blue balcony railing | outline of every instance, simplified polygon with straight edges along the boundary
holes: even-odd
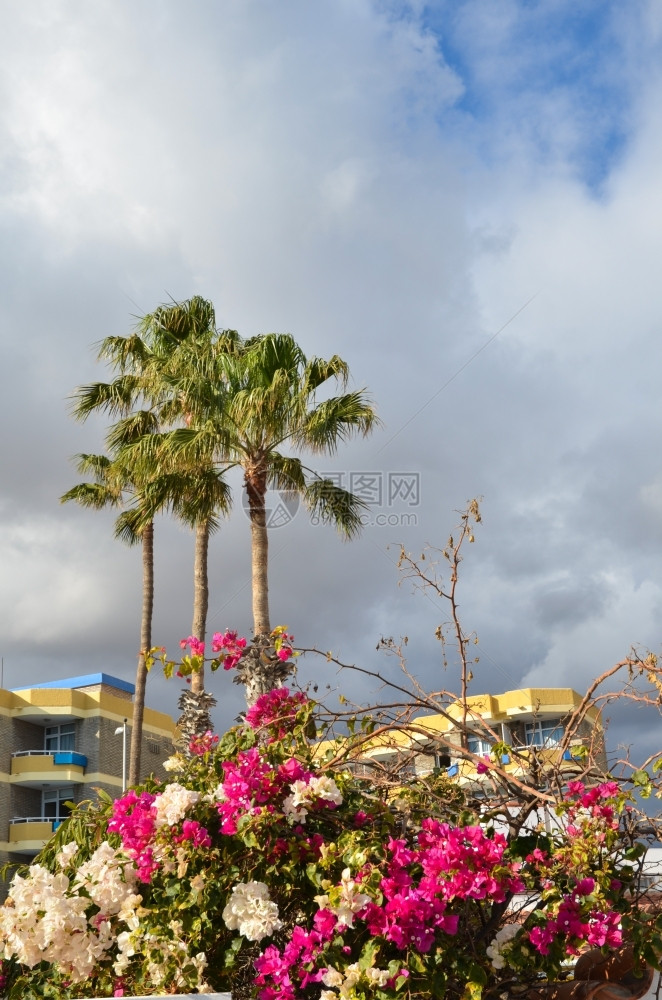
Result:
[[[87,756],[73,751],[60,751],[53,753],[54,763],[56,765],[76,765],[86,767],[88,762]]]

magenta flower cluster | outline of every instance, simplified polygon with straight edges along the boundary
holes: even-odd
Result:
[[[612,802],[606,800],[613,800],[619,793],[619,785],[613,781],[605,782],[587,790],[581,781],[570,781],[567,787],[566,800],[569,804],[567,815],[569,822],[567,830],[571,836],[577,836],[581,831],[582,820],[598,820],[603,829],[599,837],[603,840],[607,829],[617,829],[619,824],[619,818]]]
[[[195,756],[203,756],[212,751],[219,742],[219,736],[209,730],[201,736],[194,735],[189,742],[189,752]]]
[[[584,942],[593,947],[607,946],[613,948],[620,946],[623,940],[620,925],[621,916],[618,912],[594,910],[590,911],[587,918],[583,916],[584,908],[581,901],[583,897],[590,896],[595,887],[594,879],[587,878],[580,881],[572,892],[562,898],[557,915],[550,918],[542,927],[534,927],[529,933],[529,940],[543,956],[549,954],[550,948],[555,941],[560,939],[564,944],[565,954],[575,955],[579,954],[579,946]]]
[[[212,637],[211,649],[213,654],[224,654],[219,657],[225,670],[229,670],[235,667],[241,658],[248,642],[244,637],[239,637],[236,631],[226,629],[225,633],[215,632]],[[204,657],[206,644],[194,636],[190,636],[180,641],[180,648],[184,649],[189,648],[191,656]]]
[[[158,803],[160,796],[147,792],[137,793],[131,788],[124,796],[113,803],[112,815],[108,825],[108,830],[119,834],[123,848],[136,865],[137,879],[144,883],[150,883],[159,866],[155,849],[155,840],[159,826]],[[203,848],[210,847],[212,842],[207,829],[196,820],[184,819],[181,826],[181,832],[172,834],[172,841],[178,844],[189,843],[195,848]]]
[[[225,633],[214,633],[212,640],[212,653],[224,653],[223,660],[223,666],[225,670],[229,670],[236,666],[241,658],[246,647],[247,641],[244,637],[239,637],[236,631],[226,629]]]
[[[548,916],[545,923],[529,930],[528,938],[541,955],[547,955],[555,944],[562,944],[565,954],[578,954],[582,945],[616,948],[622,944],[621,915],[613,909],[598,907],[592,897],[598,887],[594,879],[588,877],[578,880],[571,892],[562,896],[557,909]],[[565,796],[566,831],[570,838],[582,838],[593,840],[599,845],[604,845],[609,831],[618,830],[619,816],[614,801],[621,792],[617,782],[609,781],[587,789],[582,781],[570,781]],[[537,851],[526,860],[539,864],[542,873],[552,860],[541,852]],[[620,886],[619,880],[611,880],[610,887],[617,891]],[[551,888],[554,882],[548,878],[543,880],[543,887]]]
[[[480,827],[455,828],[432,819],[423,820],[418,849],[408,848],[404,840],[390,840],[388,846],[390,856],[386,875],[381,881],[380,889],[385,901],[381,907],[371,901],[360,915],[373,936],[380,935],[402,949],[412,946],[424,954],[432,947],[438,930],[451,935],[457,934],[459,917],[448,909],[454,900],[475,899],[489,899],[493,902],[504,902],[507,893],[520,891],[524,886],[517,873],[520,865],[512,862],[504,863],[503,855],[508,843],[500,833],[489,839]]]
[[[221,786],[223,799],[217,805],[221,821],[221,833],[231,836],[237,832],[239,820],[246,815],[259,815],[263,808],[272,813],[276,812],[278,797],[286,795],[292,782],[299,781],[309,784],[314,775],[293,758],[275,768],[255,747],[238,753],[236,763],[226,760],[223,764],[225,776]],[[323,806],[332,807],[332,803],[324,801]]]
[[[248,710],[245,716],[246,722],[251,728],[256,729],[269,726],[277,726],[277,738],[282,738],[298,713],[308,700],[303,692],[298,692],[291,695],[287,687],[273,689],[273,690],[260,696],[257,700]]]
[[[523,889],[518,862],[503,860],[508,841],[498,832],[489,838],[479,826],[456,828],[432,819],[423,821],[417,847],[410,847],[405,840],[392,838],[388,841],[384,873],[374,894],[380,902],[371,899],[352,914],[352,898],[346,885],[340,884],[340,903],[334,907],[332,892],[324,899],[325,905],[315,914],[313,930],[307,932],[300,926],[295,927],[290,940],[281,951],[271,944],[255,962],[260,1000],[293,1000],[308,983],[320,981],[325,976],[324,953],[329,942],[359,921],[365,924],[370,936],[393,944],[401,952],[411,949],[424,955],[441,942],[439,935],[454,936],[458,931],[460,915],[452,910],[453,902],[474,899],[502,903],[509,894]],[[366,884],[372,873],[368,865],[361,874]]]
[[[192,820],[184,820],[182,823],[182,834],[172,836],[174,842],[180,844],[187,841],[191,843],[193,847],[211,847],[212,842],[208,832],[198,821]]]
[[[284,662],[294,655],[294,651],[293,647],[294,641],[294,635],[288,634],[286,626],[277,626],[271,633],[277,656],[280,660]]]
[[[188,646],[190,650],[190,655],[195,656],[204,656],[205,648],[205,642],[200,640],[193,636],[180,640],[180,648],[185,650]]]
[[[153,804],[156,798],[154,794],[146,792],[137,793],[131,788],[123,797],[116,800],[113,804],[112,816],[108,824],[108,831],[119,833],[124,849],[136,864],[138,878],[141,882],[149,883],[158,865],[154,857],[153,840],[156,829],[157,813]]]
[[[325,910],[319,910],[313,919],[314,929],[309,931],[298,925],[293,928],[290,940],[281,951],[274,945],[269,945],[254,963],[256,971],[255,985],[263,987],[258,994],[261,1000],[295,1000],[299,995],[299,989],[321,980],[325,971],[324,967],[315,969],[315,962],[333,936],[337,921],[333,913]]]

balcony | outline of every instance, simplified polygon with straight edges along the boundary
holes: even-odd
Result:
[[[572,739],[569,747],[561,754],[557,745],[517,747],[512,755],[504,754],[501,758],[501,767],[507,773],[521,775],[526,766],[529,755],[534,751],[539,764],[555,766],[560,766],[561,770],[566,772],[583,766],[588,751],[584,739]],[[445,770],[448,777],[471,781],[480,780],[476,764],[471,760],[457,759]],[[480,754],[488,768],[493,762],[490,754]]]
[[[88,760],[84,755],[71,751],[63,751],[49,752],[41,751],[22,751],[12,754],[10,777],[11,783],[27,787],[55,788],[80,783],[83,779]]]
[[[40,851],[61,823],[61,820],[41,817],[16,817],[9,822],[9,843],[10,851],[17,854],[33,855]]]

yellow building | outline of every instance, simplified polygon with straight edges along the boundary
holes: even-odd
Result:
[[[441,713],[416,716],[409,723],[388,728],[366,741],[352,753],[351,767],[358,775],[371,776],[380,764],[391,768],[395,765],[403,776],[424,775],[437,766],[461,782],[478,780],[475,760],[463,751],[461,736],[465,716],[467,729],[466,750],[471,754],[494,760],[493,747],[500,742],[512,748],[512,753],[502,753],[498,762],[507,773],[520,774],[528,770],[534,758],[538,763],[559,764],[563,770],[573,771],[589,754],[598,765],[606,766],[603,737],[598,712],[590,708],[568,740],[564,739],[569,720],[582,701],[582,696],[571,688],[524,688],[493,695],[483,694],[468,697],[466,707],[459,701],[450,704]]]
[[[69,811],[68,802],[78,802],[95,797],[97,787],[114,797],[121,795],[128,764],[134,685],[103,673],[99,673],[10,690],[0,689],[0,864],[25,861],[40,850]],[[163,761],[172,753],[173,720],[166,714],[145,707],[141,761],[142,777],[152,773],[164,779]]]

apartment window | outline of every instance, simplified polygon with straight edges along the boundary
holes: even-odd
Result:
[[[549,720],[539,720],[525,724],[525,742],[527,746],[534,746],[538,747],[549,746],[554,746],[561,742],[564,734],[564,728],[559,719],[551,719]]]
[[[492,747],[489,741],[474,735],[469,735],[467,739],[467,747],[470,752],[479,755],[490,755]]]
[[[47,752],[52,753],[63,751],[75,751],[75,723],[68,723],[68,724],[46,727],[45,732],[44,748]]]
[[[65,803],[73,800],[74,794],[74,790],[73,786],[66,786],[61,788],[48,790],[42,793],[42,817],[55,820],[63,820],[70,814],[71,810]]]

